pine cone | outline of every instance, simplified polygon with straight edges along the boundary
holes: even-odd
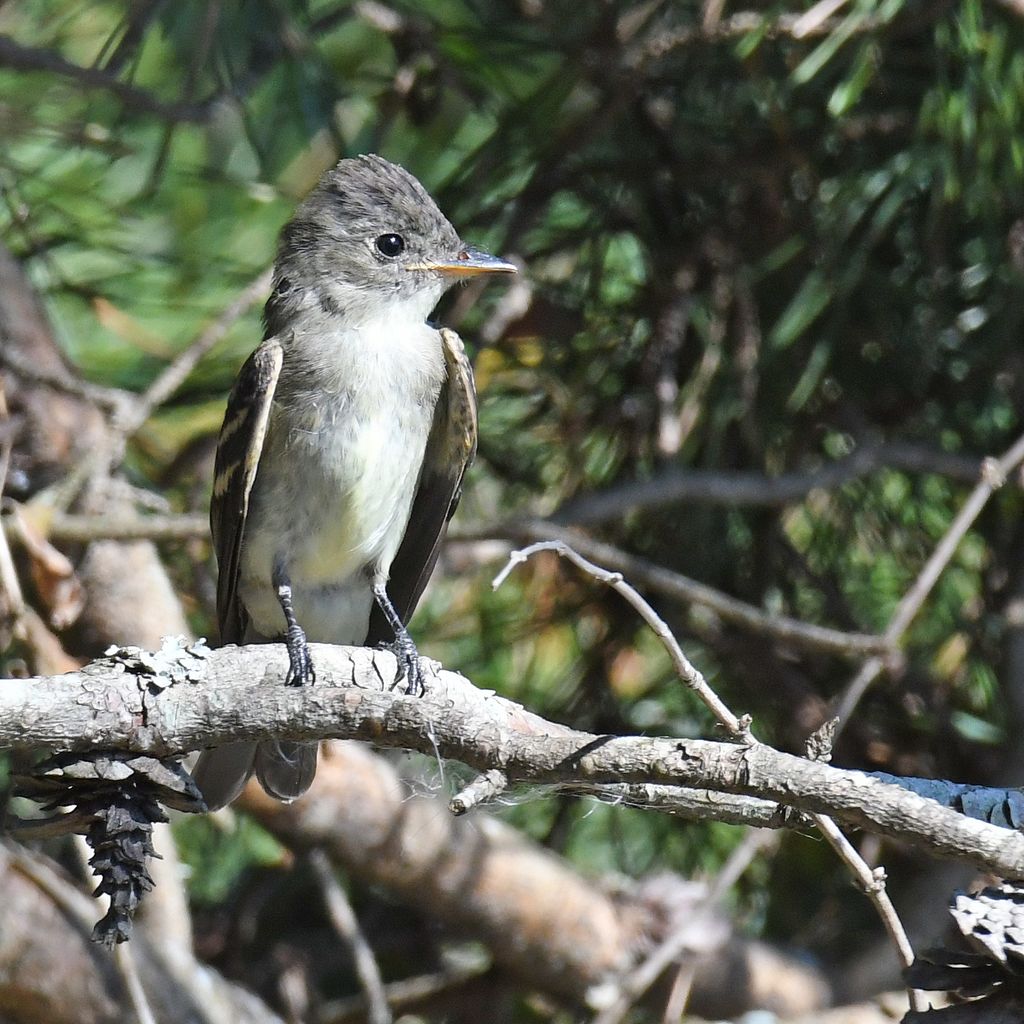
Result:
[[[74,809],[45,818],[12,822],[12,831],[21,838],[40,838],[71,833],[83,834],[94,853],[89,862],[100,881],[94,893],[109,895],[110,908],[93,930],[93,939],[109,947],[131,938],[133,915],[143,896],[154,884],[146,866],[149,858],[157,855],[152,844],[153,823],[169,820],[160,805],[188,812],[202,812],[207,809],[194,783],[179,761],[117,752],[94,754],[60,753],[36,765],[32,773],[15,778],[17,793],[40,802],[48,813],[67,806]]]

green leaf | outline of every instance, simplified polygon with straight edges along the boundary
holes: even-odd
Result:
[[[807,328],[813,323],[826,307],[833,296],[834,288],[833,282],[819,270],[812,270],[771,330],[769,338],[772,348],[785,349],[804,333]]]

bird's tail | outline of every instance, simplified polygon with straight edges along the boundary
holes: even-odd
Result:
[[[270,795],[280,800],[289,801],[301,796],[310,786],[316,773],[319,743],[315,742],[269,740],[258,744],[255,754],[255,772],[260,783]]]
[[[317,765],[318,743],[270,740],[259,743],[236,743],[205,751],[199,757],[192,775],[209,809],[216,810],[229,804],[238,796],[254,771],[263,787],[272,797],[289,802],[305,793],[313,781]]]
[[[193,778],[210,810],[218,809],[231,803],[239,794],[253,772],[257,748],[257,744],[250,742],[239,742],[204,751],[200,756],[192,772]]]

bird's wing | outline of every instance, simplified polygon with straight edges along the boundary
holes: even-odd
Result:
[[[472,369],[461,340],[455,332],[444,328],[440,330],[448,376],[439,397],[407,528],[390,570],[387,592],[403,622],[408,622],[434,568],[447,525],[461,497],[463,477],[477,450],[477,404]],[[371,615],[368,644],[393,640],[393,634],[376,605]]]
[[[283,349],[279,339],[272,337],[263,342],[252,354],[241,369],[229,396],[224,420],[218,440],[211,510],[211,526],[218,565],[217,611],[222,643],[243,643],[247,619],[246,613],[237,596],[240,555],[250,497],[267,431],[271,407],[283,360]]]

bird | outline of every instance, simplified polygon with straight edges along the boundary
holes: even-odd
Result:
[[[516,273],[516,265],[466,244],[413,174],[375,154],[343,159],[327,170],[281,232],[264,319],[264,339],[240,369],[230,394],[217,445],[210,515],[218,572],[216,608],[221,644],[285,642],[289,657],[285,685],[311,685],[317,677],[307,643],[392,646],[407,693],[419,695],[424,687],[418,651],[406,627],[433,569],[477,444],[476,396],[471,366],[457,333],[427,321],[442,295],[454,283],[474,276]],[[318,743],[269,739],[230,744],[202,752],[192,774],[210,810],[233,801],[253,772],[269,795],[290,802],[308,789],[316,772]]]

